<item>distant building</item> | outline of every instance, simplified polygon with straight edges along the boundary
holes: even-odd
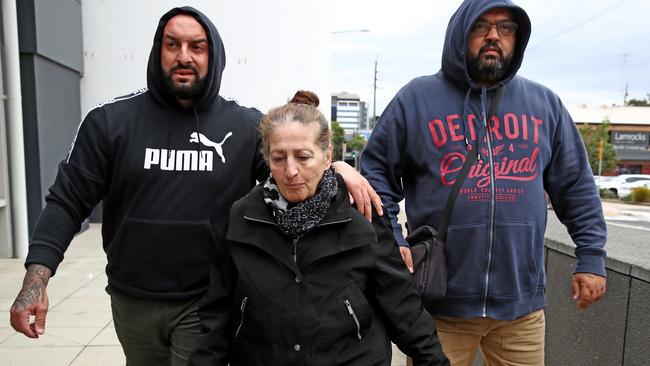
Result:
[[[344,92],[340,93],[336,93],[331,95],[332,120],[337,121],[344,130],[346,136],[350,136],[356,133],[361,129],[365,128],[367,119],[367,108],[365,102],[362,102],[357,94]]]
[[[650,107],[630,107],[614,106],[590,107],[582,105],[577,107],[568,108],[573,119],[576,124],[599,124],[606,120],[610,122],[610,142],[614,148],[620,160],[613,174],[650,174]]]

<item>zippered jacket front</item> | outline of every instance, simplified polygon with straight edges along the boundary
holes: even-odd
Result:
[[[399,202],[404,198],[408,227],[414,229],[423,225],[439,226],[449,193],[470,149],[478,149],[479,159],[471,168],[457,199],[447,232],[445,252],[447,257],[448,281],[447,298],[432,310],[435,314],[458,317],[488,317],[506,320],[517,318],[545,306],[544,234],[547,221],[547,193],[556,214],[566,226],[576,245],[577,264],[575,271],[606,275],[604,266],[606,231],[601,205],[581,136],[558,96],[544,86],[517,75],[530,34],[530,22],[525,12],[507,0],[465,1],[450,20],[445,39],[441,70],[433,75],[416,78],[401,89],[383,112],[361,157],[361,171],[381,197],[391,218],[394,234],[400,245],[407,245],[398,222]],[[518,25],[515,48],[509,70],[501,82],[489,88],[479,86],[470,78],[466,64],[467,41],[471,26],[482,13],[497,7],[510,9]],[[485,117],[495,91],[499,86],[505,90],[494,115],[487,122]]]
[[[223,301],[230,303],[231,325],[229,330],[232,340],[230,365],[390,365],[391,340],[404,352],[414,357],[414,365],[449,365],[442,353],[431,317],[423,307],[397,249],[387,218],[374,215],[372,224],[350,206],[346,186],[339,175],[339,191],[322,222],[298,239],[283,234],[263,200],[263,184],[258,185],[251,193],[233,205],[227,235],[232,263],[231,297],[223,296],[221,275],[217,275],[200,313],[206,329],[216,330],[228,313]],[[217,357],[209,357],[210,347],[198,351],[192,358],[191,365],[213,365]],[[222,344],[222,337],[209,337],[214,349]],[[216,264],[213,273],[218,273],[225,266]]]
[[[222,42],[214,25],[201,13],[190,7],[174,8],[162,18],[155,35],[148,68],[148,88],[126,96],[113,99],[91,110],[81,123],[67,159],[60,164],[56,179],[46,198],[46,205],[35,227],[26,263],[41,263],[55,271],[80,224],[98,202],[103,201],[103,246],[108,258],[106,271],[110,285],[132,296],[151,299],[179,299],[199,296],[207,290],[209,265],[221,249],[227,215],[233,202],[245,195],[255,184],[256,180],[265,178],[268,171],[259,150],[258,123],[262,115],[259,111],[243,107],[218,95],[225,58]],[[162,30],[169,19],[178,13],[190,14],[205,27],[210,46],[209,67],[204,90],[191,108],[184,108],[163,88],[160,55]]]

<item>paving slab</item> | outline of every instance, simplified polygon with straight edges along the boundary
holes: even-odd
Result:
[[[88,346],[83,351],[69,366],[86,366],[90,365],[95,366],[124,366],[126,361],[120,346]]]

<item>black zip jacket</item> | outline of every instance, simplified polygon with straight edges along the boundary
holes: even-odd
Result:
[[[245,195],[254,186],[256,179],[266,178],[267,170],[259,150],[258,123],[262,115],[259,111],[242,107],[218,95],[225,58],[223,44],[215,27],[203,14],[190,7],[174,8],[162,17],[155,35],[147,72],[148,89],[109,101],[91,110],[81,123],[67,159],[60,164],[57,178],[46,198],[47,203],[35,227],[26,263],[41,263],[55,271],[80,224],[98,202],[103,200],[103,245],[108,258],[107,273],[110,285],[132,296],[150,299],[180,299],[200,296],[208,287],[209,265],[220,249],[228,212],[233,202]],[[162,31],[168,20],[179,13],[189,14],[202,24],[208,36],[210,46],[209,68],[203,93],[189,109],[184,108],[163,89],[160,56]]]
[[[215,263],[211,288],[200,311],[203,324],[213,333],[207,337],[206,342],[192,357],[192,365],[225,365],[226,346],[223,339],[229,333],[231,337],[230,365],[365,365],[389,365],[391,358],[390,339],[405,353],[413,357],[415,365],[449,365],[442,353],[432,318],[423,307],[401,258],[387,218],[374,215],[372,224],[355,210],[350,208],[347,189],[339,175],[339,193],[322,222],[297,241],[283,235],[263,200],[261,183],[245,197],[234,204],[230,214],[227,236],[231,260],[231,281],[224,281],[223,263]],[[228,317],[232,317],[230,326],[224,331]],[[230,297],[223,291],[230,286]]]

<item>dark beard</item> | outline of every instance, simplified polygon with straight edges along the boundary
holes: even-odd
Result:
[[[198,98],[201,94],[205,86],[205,79],[200,78],[198,70],[193,66],[188,66],[178,65],[168,70],[170,71],[163,76],[163,84],[164,88],[170,95],[176,99],[185,100],[193,100]],[[181,69],[189,69],[193,71],[195,76],[194,82],[190,85],[181,85],[177,84],[172,80],[172,76],[175,71]]]
[[[467,61],[468,72],[473,81],[487,83],[494,83],[500,81],[508,71],[513,57],[513,53],[506,57],[503,56],[499,47],[491,43],[488,43],[480,49],[476,56],[468,54]],[[496,60],[492,58],[486,60],[481,58],[481,54],[484,48],[489,46],[497,47],[499,49],[500,57]]]

